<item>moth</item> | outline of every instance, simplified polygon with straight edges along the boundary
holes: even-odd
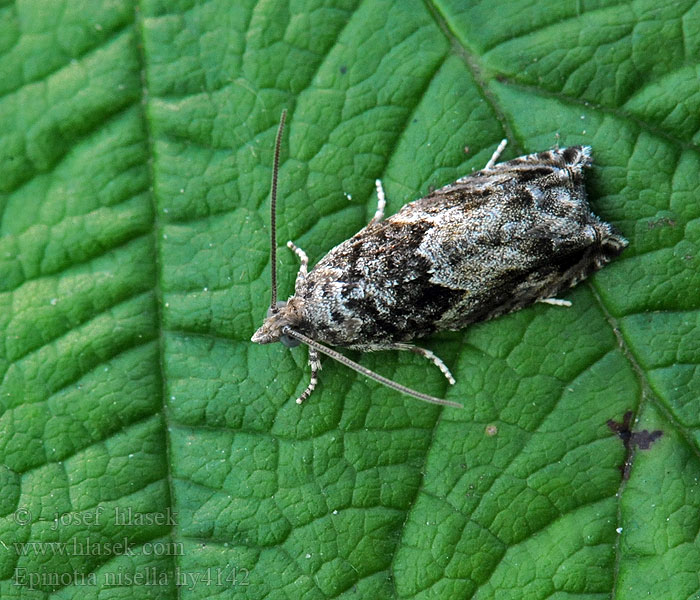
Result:
[[[527,155],[502,163],[496,163],[507,142],[503,140],[485,167],[406,205],[392,216],[384,219],[385,197],[380,181],[376,181],[378,206],[370,223],[351,238],[336,246],[309,271],[307,255],[290,241],[286,244],[301,260],[293,295],[285,302],[277,302],[275,216],[280,147],[286,112],[281,117],[276,139],[271,190],[271,303],[263,324],[250,339],[261,345],[278,341],[291,348],[302,343],[308,345],[311,382],[295,402],[302,403],[316,388],[320,368],[319,353],[328,355],[360,373],[405,394],[432,403],[458,407],[462,405],[422,393],[388,379],[351,360],[327,345],[363,351],[394,350],[415,352],[433,362],[452,385],[456,381],[443,361],[429,350],[410,344],[412,340],[443,330],[455,330],[541,302],[570,306],[569,302],[555,297],[617,257],[629,243],[615,229],[592,213],[587,200],[583,173],[592,163],[590,146],[575,146]]]

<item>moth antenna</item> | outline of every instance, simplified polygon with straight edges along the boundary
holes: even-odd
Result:
[[[384,385],[399,392],[417,399],[430,403],[458,408],[464,408],[461,404],[431,396],[414,390],[380,375],[361,365],[353,361],[342,354],[332,349],[325,346],[288,326],[282,327],[282,333],[298,340],[306,344],[317,351],[323,353],[359,373]]]
[[[270,310],[276,311],[277,298],[276,265],[276,207],[279,161],[282,137],[287,111],[285,108],[282,112],[276,137],[271,186],[270,208],[271,212],[270,223],[270,253],[271,275],[271,297]]]

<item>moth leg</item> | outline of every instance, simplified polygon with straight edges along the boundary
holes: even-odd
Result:
[[[384,216],[384,210],[386,206],[386,202],[385,195],[381,182],[378,178],[375,183],[377,194],[378,202],[376,211],[373,217],[370,221],[369,224],[377,223],[383,220]]]
[[[311,370],[311,379],[306,389],[296,400],[296,404],[302,404],[304,400],[308,399],[314,390],[317,384],[319,379],[318,375],[321,369],[321,365],[317,351],[309,346],[308,351],[308,359]]]
[[[546,299],[541,299],[536,302],[543,303],[557,306],[570,307],[572,306],[571,301],[566,300],[562,299],[552,298],[544,298]]]
[[[488,170],[493,167],[508,143],[508,139],[503,139],[500,143],[483,169],[484,170]],[[455,183],[465,183],[471,176],[471,174],[457,179]]]
[[[441,359],[430,350],[419,347],[406,343],[395,343],[388,347],[383,347],[382,350],[392,350],[390,349],[409,351],[424,357],[431,361],[442,373],[451,385],[455,385],[456,381],[449,369]]]
[[[300,261],[300,266],[295,283],[295,291],[299,290],[306,278],[308,271],[308,257],[303,250],[295,245],[292,241],[287,241],[287,247],[289,248],[296,254]]]
[[[489,160],[483,170],[491,169],[496,163],[496,162],[505,148],[507,144],[507,139],[503,139],[498,146],[492,156]]]

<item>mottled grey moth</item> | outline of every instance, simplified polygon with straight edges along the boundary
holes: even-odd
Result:
[[[429,402],[451,406],[461,405],[418,392],[372,372],[324,344],[364,351],[407,350],[429,358],[453,385],[455,381],[446,365],[435,354],[408,342],[441,330],[455,330],[541,302],[569,306],[567,301],[556,299],[556,294],[573,286],[620,254],[628,243],[621,235],[591,212],[585,193],[584,170],[592,164],[591,147],[575,146],[528,155],[496,164],[505,144],[503,140],[485,167],[406,205],[393,216],[384,219],[385,195],[377,180],[378,209],[369,224],[352,237],[335,247],[309,271],[307,255],[290,241],[287,245],[301,260],[293,295],[285,302],[277,302],[275,211],[280,147],[286,112],[282,114],[276,140],[271,193],[271,302],[266,319],[252,337],[253,342],[264,344],[279,341],[290,347],[303,343],[309,347],[310,382],[296,403],[309,397],[318,381],[320,351],[363,374],[407,395]]]

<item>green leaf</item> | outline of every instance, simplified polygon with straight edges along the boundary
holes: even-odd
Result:
[[[0,492],[0,598],[588,598],[691,597],[700,593],[700,435],[699,114],[700,2],[684,0],[493,2],[355,0],[131,2],[29,0],[0,6]],[[374,178],[382,178],[388,197],[388,212],[485,164],[501,138],[509,138],[505,159],[559,145],[590,144],[596,161],[588,185],[594,211],[620,228],[631,244],[619,259],[566,295],[574,307],[535,306],[497,320],[423,340],[454,372],[458,383],[450,388],[437,370],[416,355],[346,353],[399,383],[464,404],[464,410],[444,409],[403,397],[327,359],[317,391],[301,408],[292,401],[309,382],[305,349],[254,345],[248,340],[265,315],[270,288],[268,195],[275,130],[284,107],[290,111],[282,156],[278,221],[280,297],[290,294],[299,264],[283,243],[292,238],[314,261],[365,225],[375,211]]]

